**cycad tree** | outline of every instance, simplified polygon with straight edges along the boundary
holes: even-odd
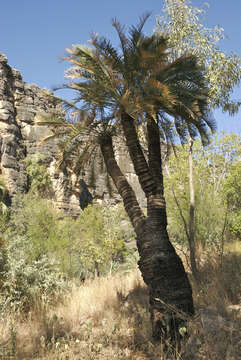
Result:
[[[167,61],[167,42],[164,37],[144,36],[142,29],[149,14],[142,18],[136,27],[131,27],[127,35],[122,26],[114,19],[113,24],[118,33],[121,45],[121,52],[114,48],[108,40],[92,35],[92,48],[84,46],[73,46],[65,59],[74,65],[66,72],[71,81],[64,87],[76,90],[77,97],[72,104],[75,108],[80,100],[84,102],[83,108],[91,114],[83,123],[87,128],[98,131],[98,142],[105,162],[106,168],[124,202],[124,206],[136,233],[138,250],[140,255],[139,265],[143,278],[149,289],[150,297],[150,308],[154,337],[158,338],[167,331],[167,323],[174,333],[180,324],[176,309],[191,316],[194,312],[191,287],[182,263],[170,241],[167,231],[166,205],[164,196],[160,139],[174,140],[174,128],[183,142],[189,136],[194,137],[200,133],[204,143],[207,139],[207,126],[212,127],[212,122],[209,118],[207,99],[207,90],[202,70],[198,65],[194,56],[184,56],[171,63]],[[112,140],[116,131],[123,131],[130,157],[147,201],[147,213],[145,216],[133,190],[117,163]],[[146,134],[148,153],[145,157],[138,129],[141,124]],[[75,149],[78,144],[79,135],[73,131],[70,142]]]

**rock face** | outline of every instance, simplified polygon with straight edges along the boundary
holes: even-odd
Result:
[[[26,193],[28,190],[28,180],[26,172],[26,165],[24,160],[28,157],[40,153],[43,157],[50,175],[53,187],[53,201],[56,208],[72,215],[77,215],[81,210],[90,200],[95,199],[99,202],[115,203],[121,201],[112,183],[108,177],[100,154],[96,156],[95,161],[78,176],[70,169],[56,172],[56,156],[58,152],[58,148],[55,139],[41,144],[41,141],[52,133],[47,127],[37,125],[35,119],[43,114],[64,113],[59,101],[49,90],[42,90],[37,86],[33,84],[28,84],[23,81],[20,72],[7,65],[7,57],[0,53],[0,172],[7,187],[9,196],[9,204],[14,196],[19,193]],[[127,176],[138,195],[142,204],[144,198],[135,174],[125,148],[116,145],[117,156],[120,166]]]

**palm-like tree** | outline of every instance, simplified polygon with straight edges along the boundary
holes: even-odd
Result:
[[[71,106],[76,107],[79,101],[83,101],[85,110],[99,116],[89,116],[87,123],[88,129],[98,129],[98,142],[105,161],[106,168],[123,200],[125,208],[137,235],[137,244],[140,256],[139,265],[143,278],[150,290],[150,307],[154,338],[159,338],[167,328],[167,319],[172,322],[171,330],[176,331],[179,323],[177,311],[192,315],[194,311],[191,287],[182,263],[170,241],[167,231],[167,219],[163,185],[161,158],[160,136],[169,141],[174,141],[174,128],[183,142],[189,136],[194,137],[200,133],[203,142],[207,141],[207,128],[213,126],[208,110],[208,90],[205,83],[202,69],[198,66],[194,56],[184,56],[171,63],[167,63],[167,47],[165,38],[144,35],[142,29],[149,14],[145,14],[136,27],[131,27],[127,36],[124,28],[114,19],[113,24],[120,38],[121,52],[117,51],[106,39],[93,35],[91,41],[93,48],[74,45],[65,59],[74,65],[66,72],[71,81],[64,86],[76,90],[77,97]],[[119,129],[121,126],[132,162],[147,201],[147,215],[145,216],[130,185],[118,165],[113,148],[112,138],[114,133],[112,129]],[[139,125],[145,128],[147,138],[148,154],[146,159],[138,134]],[[78,134],[73,132],[70,143],[77,145]]]

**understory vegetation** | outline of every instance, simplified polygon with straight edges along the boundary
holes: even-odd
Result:
[[[2,237],[1,242],[0,274],[1,278],[0,286],[1,290],[0,297],[1,313],[10,308],[18,312],[27,311],[39,295],[46,303],[52,300],[52,295],[66,291],[68,281],[72,279],[83,281],[93,277],[112,273],[121,268],[124,270],[129,267],[131,263],[136,263],[136,251],[127,246],[124,240],[126,235],[121,227],[121,222],[125,217],[123,209],[119,206],[109,210],[99,205],[90,205],[81,213],[77,219],[62,216],[54,210],[49,200],[33,197],[31,192],[17,202],[10,213],[2,215],[1,222]],[[131,242],[132,232],[130,228],[128,241]]]
[[[121,274],[111,275],[90,280],[79,286],[72,282],[69,290],[65,295],[65,299],[54,306],[38,300],[33,303],[31,310],[25,318],[18,316],[9,313],[0,323],[1,343],[1,351],[5,359],[15,358],[20,359],[76,360],[80,358],[84,360],[94,359],[105,360],[119,359],[128,360],[163,360],[186,359],[215,360],[220,359],[235,360],[240,358],[240,332],[241,318],[240,314],[233,304],[240,299],[240,255],[234,254],[225,256],[224,265],[221,271],[214,257],[206,262],[201,271],[202,285],[198,287],[193,282],[193,292],[197,316],[188,323],[187,330],[190,337],[183,341],[179,348],[167,343],[157,343],[153,341],[148,308],[148,293],[138,270],[133,270],[125,275]],[[235,296],[230,297],[230,290]]]
[[[135,237],[121,204],[108,208],[98,204],[90,204],[76,219],[64,216],[55,210],[45,189],[51,185],[46,169],[35,162],[30,183],[35,185],[25,196],[16,198],[10,209],[2,209],[0,227],[1,234],[0,281],[0,357],[22,359],[78,359],[81,353],[81,359],[228,359],[237,359],[240,355],[239,341],[241,286],[240,206],[240,136],[225,134],[212,142],[204,154],[200,143],[196,142],[193,154],[194,159],[196,198],[196,238],[199,282],[194,281],[189,261],[188,245],[183,218],[188,222],[188,171],[187,148],[177,146],[178,158],[172,153],[166,163],[166,196],[168,204],[169,232],[188,273],[192,284],[196,316],[183,331],[190,335],[178,348],[167,342],[156,345],[152,338],[149,318],[148,291],[136,267],[138,257],[135,246]],[[175,201],[173,188],[178,205]]]
[[[228,247],[228,243],[240,239],[241,231],[240,213],[241,175],[240,161],[241,155],[241,137],[236,134],[228,135],[224,133],[220,136],[215,136],[210,144],[204,148],[200,141],[195,141],[193,149],[195,201],[195,242],[197,250],[197,258],[199,251],[201,256],[203,250],[217,253],[222,256],[223,249]],[[182,245],[187,243],[187,229],[189,218],[189,206],[190,202],[189,181],[189,167],[188,160],[189,150],[188,145],[176,147],[175,152],[171,155],[165,165],[166,174],[165,181],[165,193],[167,200],[167,204],[169,231],[171,237],[175,243]]]

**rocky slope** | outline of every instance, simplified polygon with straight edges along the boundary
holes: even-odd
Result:
[[[81,210],[91,199],[108,204],[120,201],[119,197],[115,190],[114,186],[107,176],[103,162],[100,154],[96,157],[94,162],[78,176],[70,169],[65,169],[65,171],[56,171],[56,155],[59,151],[55,140],[43,143],[40,142],[51,133],[47,127],[37,125],[35,121],[39,116],[63,111],[58,99],[57,100],[49,90],[42,90],[34,84],[28,84],[23,81],[20,72],[8,65],[6,56],[0,53],[0,171],[8,190],[9,198],[9,203],[16,194],[21,193],[26,193],[28,190],[28,181],[26,171],[26,165],[24,161],[27,157],[37,154],[41,154],[47,166],[47,169],[50,175],[53,187],[53,201],[56,208],[72,215],[77,215]],[[119,164],[139,196],[140,200],[144,204],[141,190],[136,176],[131,165],[128,155],[124,146],[115,145]]]

